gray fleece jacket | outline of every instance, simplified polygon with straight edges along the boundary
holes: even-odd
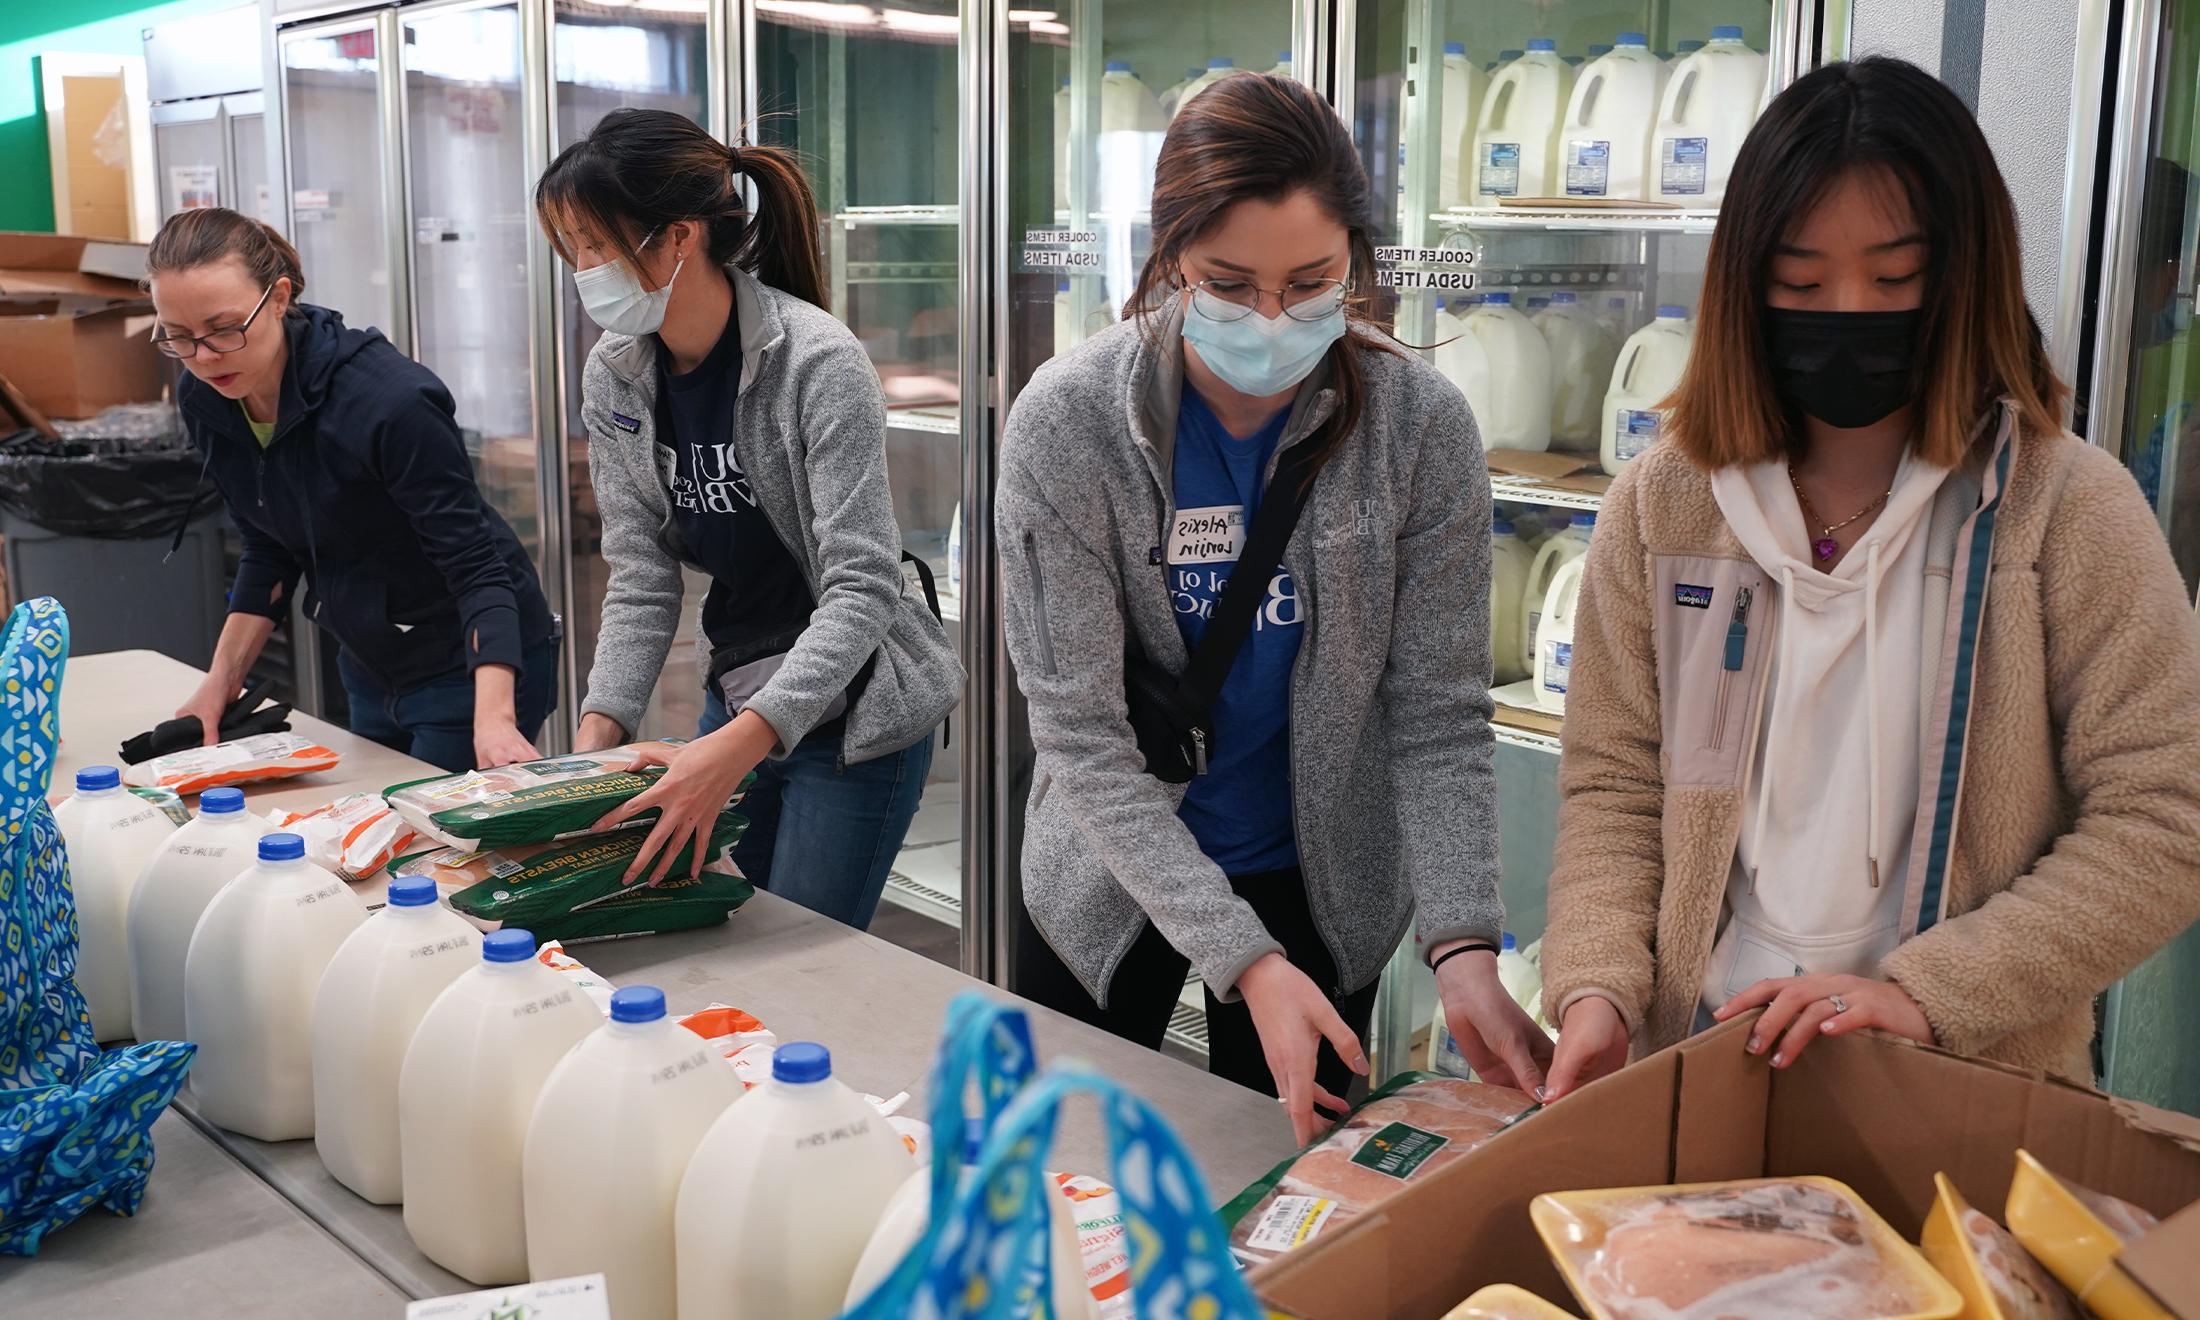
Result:
[[[1421,948],[1464,937],[1495,940],[1502,924],[1489,677],[1490,488],[1477,431],[1460,392],[1419,358],[1378,351],[1363,354],[1369,393],[1360,423],[1322,469],[1284,556],[1309,624],[1291,679],[1293,818],[1313,915],[1349,993],[1376,979],[1418,907]],[[1171,311],[1150,341],[1135,321],[1114,326],[1041,369],[1016,402],[1007,426],[996,507],[1007,635],[1038,750],[1021,866],[1025,902],[1042,934],[1099,1001],[1147,918],[1226,1001],[1246,966],[1279,946],[1174,814],[1184,792],[1145,774],[1126,716],[1122,671],[1126,627],[1153,661],[1176,673],[1188,662],[1157,552],[1175,510],[1170,473],[1183,376],[1180,310]],[[1336,404],[1319,375],[1301,390],[1277,452],[1303,441]]]
[[[876,372],[857,339],[832,315],[729,266],[742,342],[738,403],[727,425],[759,506],[800,567],[817,603],[809,624],[769,681],[747,702],[781,737],[779,756],[794,750],[873,655],[878,663],[847,715],[843,759],[853,764],[899,751],[930,735],[957,702],[964,674],[941,624],[901,572],[901,542],[886,474],[884,396]],[[597,649],[582,711],[605,714],[631,733],[639,726],[680,623],[682,568],[654,436],[656,346],[652,338],[605,334],[591,353],[584,372],[582,413],[588,436],[591,479],[602,517],[602,550],[610,570]]]

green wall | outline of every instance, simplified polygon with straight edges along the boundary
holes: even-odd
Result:
[[[172,0],[168,3],[148,5],[141,0],[0,0],[0,230],[52,231],[53,211],[47,132],[37,77],[36,56],[45,51],[110,54],[143,54],[142,31],[147,26],[237,5],[240,0]]]

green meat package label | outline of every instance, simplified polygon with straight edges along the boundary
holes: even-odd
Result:
[[[1450,1138],[1400,1122],[1391,1122],[1364,1140],[1350,1158],[1351,1163],[1402,1181],[1407,1179],[1430,1157],[1449,1143]]]
[[[391,809],[418,831],[448,846],[477,849],[557,841],[597,834],[602,816],[651,787],[664,773],[658,766],[630,772],[640,744],[618,747],[391,786],[384,794]],[[622,829],[653,824],[660,814],[652,809],[619,824]],[[744,780],[730,804],[753,782],[753,775]]]

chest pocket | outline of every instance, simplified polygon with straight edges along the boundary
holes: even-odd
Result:
[[[1666,777],[1670,786],[1739,788],[1777,616],[1773,582],[1752,562],[1707,557],[1659,557],[1654,560],[1652,611]]]

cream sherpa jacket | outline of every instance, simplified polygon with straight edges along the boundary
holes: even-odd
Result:
[[[2089,1082],[2093,997],[2200,916],[2200,628],[2151,511],[2116,459],[2070,435],[2025,435],[2006,403],[1989,420],[1971,464],[1944,483],[1929,535],[1919,800],[1900,945],[1879,968],[1916,999],[1943,1047]],[[1639,1056],[1689,1034],[1742,823],[1743,786],[1773,628],[1746,631],[1737,669],[1728,669],[1733,601],[1770,584],[1724,523],[1705,475],[1673,446],[1656,446],[1615,482],[1599,520],[1582,586],[1560,786],[1563,800],[1541,969],[1553,1017],[1587,993],[1611,998],[1626,1020]]]

